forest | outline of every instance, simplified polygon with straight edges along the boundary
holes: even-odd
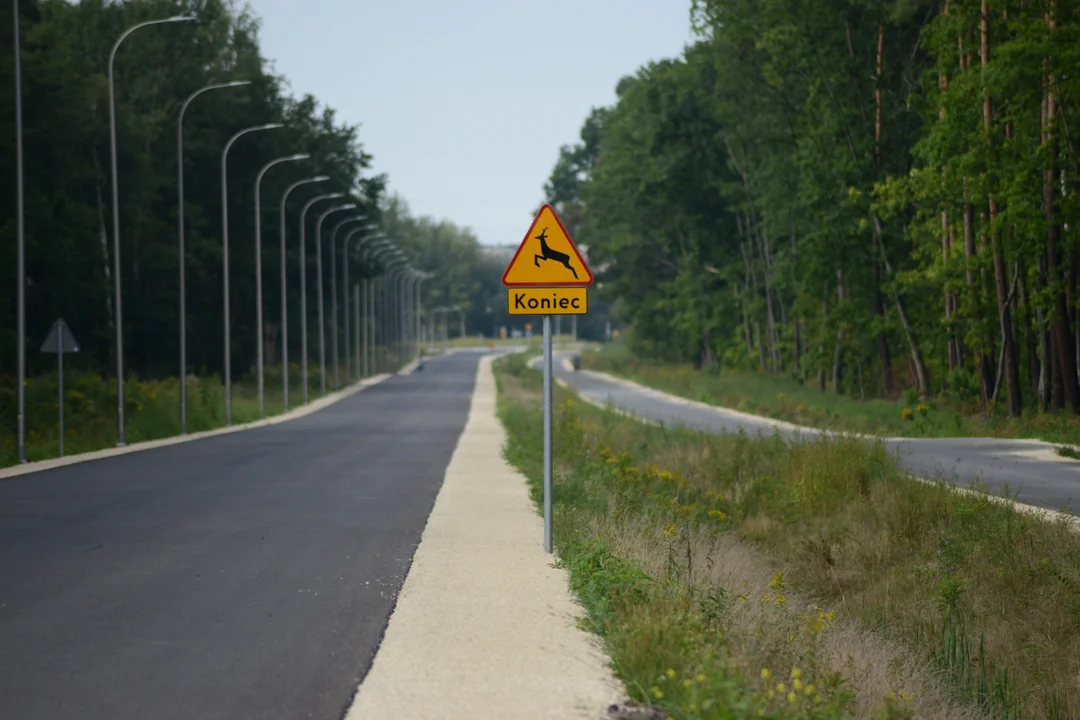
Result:
[[[280,372],[281,344],[281,202],[285,200],[285,254],[290,368],[300,357],[300,222],[304,221],[309,358],[318,369],[316,242],[319,217],[339,203],[356,207],[327,217],[322,225],[324,300],[330,323],[330,237],[343,221],[373,224],[408,255],[412,267],[433,274],[422,286],[425,307],[462,307],[470,333],[491,326],[490,300],[502,270],[485,258],[479,241],[468,228],[411,214],[404,199],[388,191],[389,178],[372,170],[374,158],[361,141],[361,125],[342,122],[332,108],[309,95],[296,98],[259,47],[259,20],[238,0],[83,0],[20,0],[18,7],[24,168],[27,424],[32,452],[46,452],[56,433],[56,354],[39,351],[55,320],[62,317],[80,345],[78,354],[64,356],[70,387],[67,410],[72,444],[88,447],[109,443],[116,410],[116,354],[113,193],[111,174],[109,58],[115,43],[114,77],[124,370],[131,392],[124,400],[128,415],[150,412],[150,396],[169,395],[147,437],[178,433],[176,379],[180,374],[179,160],[182,156],[186,314],[186,374],[211,381],[204,404],[216,414],[224,368],[223,152],[228,144],[226,169],[231,377],[248,383],[257,361],[255,182],[261,177],[259,215],[266,372]],[[6,94],[0,122],[0,262],[6,292],[0,293],[0,426],[4,432],[0,461],[10,462],[16,421],[17,332],[17,202],[14,19],[10,2],[0,28],[0,85]],[[361,242],[352,242],[346,259],[340,241],[335,251],[338,277],[348,261],[351,283],[378,275],[383,270]],[[122,34],[142,22],[187,15],[195,20],[152,24]],[[206,428],[224,421],[210,416],[192,422]],[[456,317],[448,326],[451,338],[460,332]],[[346,302],[345,288],[338,282],[338,303]]]
[[[578,142],[563,147],[544,190],[577,241],[588,247],[601,294],[632,329],[627,343],[641,357],[694,364],[705,370],[738,369],[784,377],[855,398],[947,397],[977,410],[1018,416],[1025,411],[1080,412],[1078,301],[1080,180],[1080,5],[1056,0],[819,0],[809,7],[795,0],[693,0],[690,9],[695,38],[676,59],[653,62],[619,81],[613,106],[594,108],[582,125]]]
[[[417,268],[435,273],[428,286],[432,302],[474,309],[480,282],[495,270],[482,267],[479,242],[469,229],[410,215],[404,199],[386,193],[388,177],[371,172],[373,158],[360,140],[360,126],[340,122],[333,110],[309,96],[294,99],[259,48],[257,18],[233,0],[145,0],[65,2],[61,0],[20,1],[27,286],[28,375],[51,370],[56,358],[36,351],[56,317],[63,317],[81,345],[77,366],[108,371],[114,364],[113,224],[111,210],[108,62],[113,43],[135,23],[185,14],[197,20],[145,27],[124,40],[114,57],[125,367],[142,378],[179,375],[178,115],[189,98],[183,119],[183,153],[188,346],[188,372],[219,375],[223,369],[221,156],[228,139],[243,128],[280,123],[285,127],[242,135],[231,145],[227,161],[231,337],[233,373],[246,374],[255,360],[255,179],[268,161],[304,152],[310,159],[272,166],[261,181],[263,293],[267,323],[280,325],[279,202],[285,190],[297,180],[326,175],[325,181],[297,186],[287,199],[287,284],[295,300],[299,285],[298,236],[301,210],[314,196],[337,192],[406,251]],[[6,102],[0,118],[0,156],[6,171],[0,180],[0,263],[15,288],[16,246],[15,104]],[[16,299],[14,291],[0,294],[0,375],[15,375]],[[14,89],[13,25],[0,22],[0,85]],[[320,211],[333,205],[324,201],[305,214],[309,273],[314,267],[313,239]],[[355,244],[350,261],[353,278],[370,277],[379,269],[367,263]],[[290,326],[299,327],[299,303],[289,302]],[[207,90],[192,98],[202,87],[240,81],[248,85]],[[314,278],[308,278],[309,308],[314,308]],[[348,214],[326,220],[323,235]]]

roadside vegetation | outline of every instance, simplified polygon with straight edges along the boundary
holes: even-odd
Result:
[[[336,302],[354,312],[357,284],[383,274],[387,260],[347,224],[365,217],[429,277],[421,286],[425,326],[435,319],[437,334],[477,333],[539,320],[508,317],[501,275],[508,260],[484,247],[470,228],[411,212],[405,199],[387,191],[388,176],[372,172],[375,159],[366,148],[359,117],[345,119],[313,95],[293,96],[259,45],[259,19],[246,5],[225,0],[125,0],[73,3],[62,0],[24,0],[18,4],[24,131],[26,433],[29,459],[43,459],[56,453],[56,356],[38,351],[52,324],[62,316],[79,342],[79,354],[66,356],[66,453],[79,452],[115,444],[115,271],[121,275],[129,441],[169,436],[179,431],[178,373],[199,376],[189,383],[189,430],[203,430],[223,424],[222,245],[220,176],[222,147],[237,130],[280,122],[278,131],[245,136],[228,157],[230,228],[237,238],[256,238],[250,183],[269,160],[305,150],[308,159],[273,168],[261,186],[264,202],[286,199],[287,253],[282,259],[277,221],[261,229],[264,277],[285,273],[289,347],[284,355],[280,281],[267,282],[263,290],[265,356],[268,369],[283,355],[296,362],[301,357],[300,246],[296,241],[303,208],[320,195],[343,193],[358,215],[334,215],[324,225],[331,247],[341,248],[334,262],[322,262],[325,283],[315,283],[316,242],[306,244],[309,365],[318,366],[320,292],[329,317],[324,329],[328,356],[335,341],[345,352],[345,319],[332,312],[330,269],[349,274],[350,284],[338,286]],[[14,462],[17,426],[17,237],[15,173],[0,176],[0,285],[9,290],[0,294],[0,464]],[[244,251],[230,255],[232,372],[235,422],[254,419],[251,369],[258,357],[255,253]],[[120,266],[114,263],[108,203],[115,189],[109,182],[107,61],[116,39],[140,21],[189,14],[197,20],[148,31],[144,39],[125,43],[115,59],[120,212]],[[250,82],[243,87],[217,90],[192,100],[183,123],[186,290],[186,369],[179,368],[176,135],[179,110],[196,91],[233,79]],[[0,82],[8,108],[16,81],[11,17],[0,40]],[[0,167],[15,168],[16,134],[9,124],[0,135]],[[373,295],[381,323],[397,310],[381,287]],[[329,205],[323,200],[304,215],[309,238]],[[268,411],[280,404],[275,383],[267,376]],[[301,184],[284,197],[295,181],[319,175],[327,180]],[[580,328],[598,333],[596,316]]]
[[[812,427],[896,437],[945,437],[978,436],[1040,439],[1050,442],[1080,444],[1080,419],[1066,410],[1040,412],[1028,409],[1019,417],[1011,417],[1005,408],[993,404],[984,412],[977,402],[963,402],[947,395],[922,400],[914,389],[906,390],[898,400],[853,397],[826,392],[793,378],[735,369],[713,370],[697,368],[689,363],[678,363],[636,356],[626,344],[610,343],[582,354],[582,368],[606,372],[685,398]]]
[[[92,372],[67,370],[64,378],[65,456],[114,447],[117,440],[116,381]],[[179,379],[143,380],[132,378],[125,385],[126,436],[128,444],[180,435]],[[30,462],[54,458],[59,455],[58,426],[58,384],[56,374],[36,376],[27,380],[27,455]],[[189,434],[225,427],[224,388],[220,378],[190,376],[187,383],[188,400],[187,413]],[[232,418],[234,426],[260,419],[257,389],[255,382],[243,381],[232,385]],[[279,370],[271,369],[264,374],[267,417],[282,413],[282,379]],[[0,378],[0,419],[13,421],[16,416],[14,380],[7,375]],[[18,464],[14,429],[1,426],[4,438],[0,446],[0,468]],[[302,386],[299,366],[295,364],[290,375],[290,408],[302,406]],[[309,401],[321,397],[319,367],[309,368]]]
[[[1055,720],[1080,716],[1079,667],[1074,648],[1080,640],[1080,540],[1062,524],[1047,523],[986,499],[907,479],[881,443],[830,437],[789,443],[779,436],[709,435],[648,425],[578,402],[570,392],[557,388],[555,428],[555,540],[560,562],[569,569],[572,588],[587,612],[587,626],[602,636],[617,672],[635,701],[659,708],[678,720],[729,718],[1023,718]],[[500,414],[508,432],[507,456],[529,479],[534,500],[540,502],[542,470],[541,378],[519,354],[496,361]]]

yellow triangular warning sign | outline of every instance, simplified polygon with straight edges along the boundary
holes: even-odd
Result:
[[[551,205],[545,204],[538,213],[503,276],[504,285],[510,287],[533,286],[587,286],[593,284],[593,276]]]

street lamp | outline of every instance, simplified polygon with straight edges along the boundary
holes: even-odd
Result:
[[[416,288],[416,316],[416,327],[415,338],[417,357],[419,357],[421,351],[422,337],[422,319],[423,315],[422,294],[422,286],[424,281],[433,278],[434,274],[425,272],[421,272]]]
[[[265,419],[264,368],[264,362],[262,281],[261,246],[261,198],[260,187],[262,179],[267,171],[272,167],[281,163],[304,160],[310,158],[309,154],[304,153],[280,157],[270,161],[263,166],[257,176],[255,184],[255,239],[256,261],[256,291],[257,299],[256,312],[258,393],[259,397],[260,417]]]
[[[360,214],[345,219],[336,224],[331,231],[330,249],[331,273],[331,326],[332,330],[331,349],[333,357],[334,375],[334,384],[335,390],[340,388],[339,375],[338,324],[336,282],[336,236],[338,232],[344,225],[366,219],[366,215]],[[348,287],[346,282],[345,288],[346,296],[345,308],[346,312],[346,333],[347,331],[347,310],[348,306],[347,297]]]
[[[111,50],[108,62],[109,100],[110,108],[110,136],[113,224],[115,316],[116,360],[117,368],[118,446],[126,446],[126,433],[124,415],[123,328],[122,321],[122,292],[120,252],[118,166],[117,155],[114,62],[116,53],[123,40],[136,30],[152,25],[196,20],[194,16],[176,16],[167,18],[141,22],[127,29],[117,40]],[[18,8],[14,8],[18,19]],[[20,284],[20,293],[24,290]]]
[[[363,278],[361,285],[361,290],[363,297],[363,308],[364,320],[361,329],[361,349],[362,367],[360,371],[361,377],[365,377],[374,372],[374,352],[373,348],[375,309],[375,284],[378,278],[374,276],[370,278]],[[363,243],[371,239],[380,238],[371,248],[382,244],[391,242],[383,233],[378,234],[361,240],[361,257],[366,260]]]
[[[221,170],[223,258],[224,362],[226,424],[231,426],[231,342],[228,237],[227,157],[229,150],[235,141],[244,135],[252,132],[282,128],[284,125],[280,123],[271,123],[243,129],[232,136],[227,142],[222,152]]]
[[[326,217],[332,213],[357,207],[357,203],[349,203],[333,207],[323,212],[316,221],[316,251],[319,337],[320,371],[321,375],[320,379],[322,395],[325,396],[326,392],[325,336],[325,327],[323,297],[323,291],[321,255],[321,230],[322,224]]]
[[[344,193],[337,192],[317,196],[309,200],[302,208],[300,218],[300,252],[299,256],[301,283],[301,339],[303,398],[304,403],[308,403],[308,363],[307,340],[306,281],[306,215],[311,206],[320,201],[328,199],[335,199],[344,197]]]
[[[187,374],[186,347],[186,286],[185,273],[186,267],[184,201],[183,122],[186,110],[191,102],[200,95],[208,91],[250,85],[251,81],[232,81],[232,82],[212,84],[195,91],[182,103],[178,116],[177,127],[178,228],[179,281],[180,369],[180,400],[181,434],[187,434],[186,378]]]
[[[377,369],[376,356],[376,344],[378,339],[384,340],[385,324],[383,320],[385,313],[385,303],[376,304],[376,296],[381,293],[385,301],[385,276],[381,273],[372,278],[368,288],[370,297],[369,307],[368,350],[368,360],[370,368],[374,373]],[[385,252],[402,252],[388,238],[384,238],[365,249],[372,251],[370,259],[376,262],[380,262],[380,256]],[[379,283],[380,290],[376,291],[376,283]]]
[[[22,98],[19,1],[13,1],[14,24],[14,64],[15,86],[16,142],[17,228],[17,387],[17,452],[19,463],[27,463],[25,440],[25,386],[26,364],[25,291],[25,243],[23,145],[22,134]]]
[[[286,204],[289,194],[296,188],[306,184],[322,182],[330,179],[328,175],[321,175],[294,182],[284,191],[280,203],[280,241],[281,289],[281,321],[283,384],[283,412],[287,412],[289,408],[289,377],[288,354],[287,284],[286,263]],[[303,268],[303,261],[301,257],[301,268]]]
[[[396,253],[392,254],[388,263],[383,266],[386,283],[385,290],[387,294],[387,310],[385,318],[387,329],[386,335],[393,346],[395,359],[400,360],[401,341],[400,330],[400,324],[394,316],[402,312],[401,295],[398,288],[399,273],[403,272],[408,266],[408,258],[403,251],[397,249]]]
[[[343,288],[345,293],[344,314],[346,373],[346,381],[351,381],[352,373],[351,368],[349,310],[348,296],[349,284],[349,242],[356,233],[376,229],[377,226],[369,224],[349,231],[343,241]],[[338,355],[335,349],[335,362]]]
[[[413,320],[416,311],[415,292],[418,282],[423,275],[419,270],[412,269],[406,277],[404,287],[405,291],[406,313],[403,319],[403,323],[405,330],[406,345],[409,349],[410,358],[412,354],[412,346],[416,344],[412,336],[415,329],[415,324]]]

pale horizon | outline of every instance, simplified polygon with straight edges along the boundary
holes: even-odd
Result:
[[[677,56],[691,39],[689,4],[644,0],[616,3],[597,0],[554,0],[543,5],[491,0],[466,0],[453,6],[429,0],[408,4],[311,0],[301,3],[278,0],[249,0],[250,7],[259,19],[262,51],[275,72],[289,80],[289,91],[298,97],[308,94],[337,111],[337,121],[360,125],[359,137],[366,151],[374,155],[372,173],[389,175],[388,192],[403,196],[411,212],[471,228],[484,245],[518,244],[527,230],[534,210],[544,201],[542,190],[563,144],[577,143],[581,124],[593,107],[613,104],[617,80],[649,62]]]

